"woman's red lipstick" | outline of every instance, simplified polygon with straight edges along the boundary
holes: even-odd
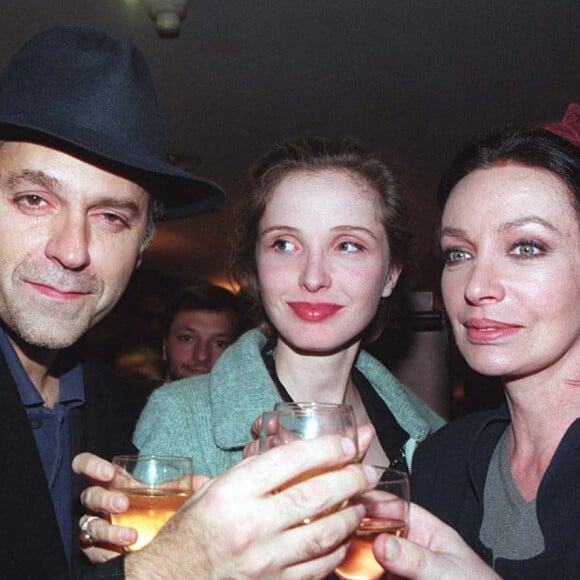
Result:
[[[320,303],[298,302],[289,302],[288,304],[299,318],[309,322],[321,322],[331,317],[344,307],[341,305],[330,303]]]
[[[509,337],[520,331],[521,326],[503,323],[495,320],[479,318],[470,318],[464,322],[468,338],[472,342],[482,344],[496,342]]]

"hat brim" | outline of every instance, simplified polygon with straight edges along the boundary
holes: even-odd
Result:
[[[105,141],[103,135],[67,122],[61,118],[52,122],[45,117],[38,123],[30,117],[19,119],[13,114],[5,118],[0,111],[0,139],[28,140],[49,146],[56,146],[60,149],[67,149],[67,145],[73,148],[72,154],[86,153],[94,162],[94,157],[101,159],[104,165],[114,164],[120,174],[125,174],[124,167],[133,175],[137,175],[137,180],[145,182],[150,194],[164,203],[165,211],[162,219],[167,221],[186,218],[198,214],[215,212],[223,207],[226,196],[224,190],[213,181],[193,175],[175,166],[154,157],[146,157],[136,155],[112,141]]]

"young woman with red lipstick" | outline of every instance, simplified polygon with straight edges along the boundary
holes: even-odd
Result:
[[[369,152],[351,139],[309,139],[276,147],[252,168],[243,206],[238,209],[230,270],[254,308],[259,328],[245,334],[221,356],[209,375],[184,380],[161,388],[153,394],[138,424],[133,440],[142,452],[193,456],[197,471],[214,476],[241,460],[255,418],[281,400],[312,401],[352,404],[358,424],[372,423],[378,433],[364,460],[408,469],[415,446],[443,424],[443,420],[393,377],[386,368],[360,348],[381,334],[388,301],[409,261],[410,239],[405,199],[399,182],[383,156]]]
[[[518,131],[476,143],[459,156],[441,182],[443,206],[440,239],[444,262],[441,291],[457,345],[469,365],[478,372],[503,378],[506,401],[498,410],[460,418],[429,438],[416,453],[412,482],[413,500],[455,528],[476,553],[504,579],[580,578],[580,314],[580,147],[552,131],[571,137],[559,124],[549,130]],[[486,577],[463,568],[459,577]],[[576,137],[580,136],[580,115],[576,114]],[[407,572],[393,560],[392,571]]]

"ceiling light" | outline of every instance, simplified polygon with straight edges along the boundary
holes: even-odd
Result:
[[[160,37],[177,37],[179,34],[181,21],[185,19],[187,10],[186,0],[147,0],[149,8],[149,13],[152,20],[154,20],[157,32]]]

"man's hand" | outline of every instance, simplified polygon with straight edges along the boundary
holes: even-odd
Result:
[[[78,455],[73,459],[72,468],[75,473],[96,484],[85,489],[81,495],[81,501],[88,513],[80,518],[79,527],[86,523],[86,529],[92,540],[92,544],[83,543],[83,551],[92,563],[101,563],[119,555],[125,547],[130,545],[137,541],[137,531],[132,528],[116,526],[108,521],[107,516],[112,513],[121,513],[127,510],[129,506],[129,500],[123,493],[116,491],[109,491],[105,486],[113,479],[114,469],[111,463],[91,453],[83,453]],[[193,476],[193,488],[195,492],[209,479],[204,476]]]
[[[106,561],[119,555],[125,546],[129,546],[137,540],[137,531],[131,528],[114,526],[104,518],[111,513],[121,513],[127,510],[129,506],[128,498],[124,494],[107,490],[106,485],[113,479],[114,469],[111,463],[91,453],[83,453],[78,455],[73,459],[72,468],[75,473],[96,484],[85,489],[81,495],[81,502],[89,513],[80,519],[79,527],[86,522],[86,529],[94,544],[83,543],[83,551],[92,563],[98,563]]]
[[[162,529],[154,540],[139,552],[129,555],[125,561],[126,578],[143,580],[155,578],[173,579],[193,577],[220,578],[322,578],[330,573],[345,556],[348,539],[357,527],[363,515],[362,507],[353,505],[323,516],[304,526],[304,520],[329,510],[372,486],[375,471],[351,462],[356,458],[352,441],[334,436],[297,442],[273,449],[262,455],[249,458],[204,485]],[[307,477],[312,473],[321,473],[313,477]]]

